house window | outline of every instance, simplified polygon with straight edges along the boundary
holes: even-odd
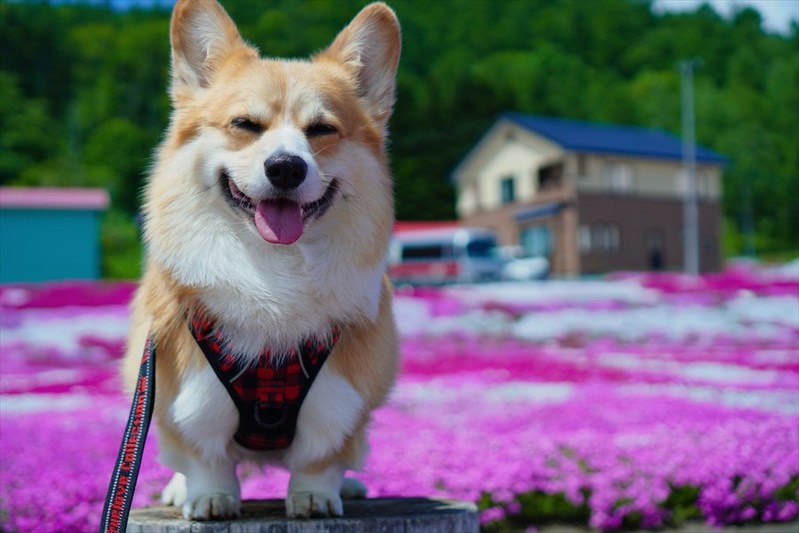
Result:
[[[563,163],[558,163],[552,165],[546,166],[539,169],[538,174],[538,189],[543,190],[560,187],[563,173]]]
[[[710,177],[706,172],[697,169],[694,174],[696,191],[697,198],[707,198],[711,197]],[[688,176],[685,169],[678,170],[677,181],[678,192],[683,196],[688,192]]]
[[[608,253],[615,253],[619,251],[620,247],[620,232],[618,226],[611,224],[596,224],[591,231],[591,244],[593,249],[599,252]]]
[[[587,171],[586,156],[581,153],[577,155],[577,176],[582,179],[583,178],[587,178]]]
[[[629,164],[621,163],[606,164],[604,170],[604,179],[605,185],[609,190],[619,192],[628,192],[633,190],[633,173],[632,168]]]
[[[578,246],[581,253],[586,254],[595,252],[600,253],[617,253],[621,248],[621,242],[620,229],[616,224],[601,223],[590,226],[581,224],[578,228]]]
[[[712,196],[711,191],[710,180],[710,176],[702,170],[697,171],[697,193],[700,198],[709,198]]]
[[[501,203],[506,204],[511,203],[515,201],[515,181],[513,176],[509,176],[502,179],[500,183],[501,191]]]
[[[591,227],[586,225],[580,225],[578,228],[578,244],[580,252],[584,254],[591,252],[592,246],[592,236]]]

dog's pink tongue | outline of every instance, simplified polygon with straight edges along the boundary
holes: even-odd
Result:
[[[258,202],[255,212],[255,225],[262,238],[270,243],[287,245],[296,242],[302,235],[303,229],[302,212],[299,204],[289,200],[282,199]]]

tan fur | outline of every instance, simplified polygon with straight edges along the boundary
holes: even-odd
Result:
[[[208,365],[189,332],[185,316],[194,309],[214,301],[222,310],[239,304],[258,313],[294,306],[302,316],[327,308],[336,296],[357,289],[331,283],[322,289],[301,289],[284,294],[280,279],[241,279],[241,283],[265,287],[268,297],[257,297],[238,286],[234,278],[222,287],[203,271],[201,257],[183,270],[186,241],[194,238],[201,242],[203,231],[243,241],[235,246],[246,254],[240,262],[276,259],[288,266],[280,275],[324,269],[312,278],[348,279],[346,267],[370,272],[382,269],[393,221],[392,185],[385,152],[387,124],[393,102],[393,76],[399,54],[399,32],[394,13],[382,3],[366,7],[329,47],[310,61],[264,60],[240,38],[233,22],[214,0],[179,0],[174,9],[171,27],[173,78],[171,89],[174,112],[145,192],[146,238],[150,251],[141,283],[132,305],[132,324],[124,370],[128,387],[132,388],[147,336],[155,336],[157,353],[156,418],[161,444],[194,461],[203,461],[202,444],[190,444],[180,428],[173,425],[173,406],[187,379]],[[301,131],[320,119],[336,127],[336,134],[307,138],[314,159],[322,172],[358,161],[367,161],[337,177],[344,183],[330,210],[314,222],[298,244],[285,247],[258,241],[253,232],[222,199],[218,184],[202,182],[209,173],[205,150],[190,151],[195,144],[220,141],[217,150],[236,155],[269,149],[262,138],[283,126]],[[341,315],[320,319],[343,322],[343,333],[325,365],[335,374],[344,378],[360,396],[365,408],[341,447],[328,449],[322,458],[297,466],[299,472],[316,475],[335,465],[356,466],[363,460],[369,412],[384,402],[396,378],[398,352],[391,306],[391,285],[384,276],[371,291],[379,301],[376,317],[354,309],[341,309]],[[311,243],[325,257],[345,258],[352,266],[334,260],[306,266]],[[263,128],[265,135],[233,126],[233,117],[245,117]],[[238,451],[244,458],[281,461],[281,453],[254,454]],[[323,332],[299,332],[294,339],[275,334],[275,343],[300,342],[305,335]],[[223,311],[212,316],[224,332],[231,318]],[[331,240],[327,248],[317,242],[320,234]],[[200,215],[205,225],[189,226]],[[192,212],[181,212],[185,205],[193,205]],[[358,40],[372,42],[366,48]]]
[[[370,409],[378,407],[387,395],[394,381],[397,369],[395,357],[373,357],[370,352],[376,351],[379,353],[396,354],[398,350],[391,306],[391,285],[386,279],[384,285],[384,297],[381,302],[381,306],[378,323],[353,325],[344,332],[337,348],[340,349],[341,356],[330,360],[331,367],[351,382],[355,388],[368,402]]]

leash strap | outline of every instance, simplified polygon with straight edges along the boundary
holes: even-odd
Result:
[[[100,533],[122,533],[126,532],[128,517],[131,506],[153,408],[155,385],[155,343],[153,338],[149,337],[143,354],[130,413],[106,497],[100,525]]]

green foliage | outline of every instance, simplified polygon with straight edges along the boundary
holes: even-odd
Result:
[[[487,533],[503,533],[522,530],[532,524],[539,526],[552,523],[564,523],[578,525],[588,524],[591,512],[587,504],[589,497],[588,491],[583,490],[583,503],[577,504],[570,501],[561,493],[552,494],[541,491],[536,491],[517,495],[518,512],[510,513],[502,520],[484,525],[483,530]],[[478,509],[482,511],[489,508],[497,506],[489,494],[484,494],[478,504]]]
[[[796,501],[799,496],[799,477],[794,476],[787,485],[778,489],[775,493],[775,499],[782,502],[791,501]]]
[[[0,135],[0,185],[8,183],[20,176],[28,169],[63,153],[63,148],[58,125],[49,114],[45,99],[25,97],[19,87],[18,77],[10,72],[0,71]]]
[[[111,209],[104,215],[101,226],[101,243],[103,251],[102,260],[102,274],[105,279],[133,280],[139,278],[142,264],[142,249],[139,236],[139,229],[136,219],[117,209]]]
[[[661,506],[672,512],[669,521],[669,525],[674,526],[679,526],[690,520],[701,520],[702,514],[697,506],[700,489],[697,487],[689,485],[683,486],[671,486],[671,492]]]
[[[144,175],[143,171],[149,160],[149,154],[156,139],[152,133],[124,118],[112,118],[104,122],[89,135],[84,146],[83,160],[87,170],[87,184],[94,186],[105,186],[109,189],[114,205],[128,213],[135,213],[138,203],[138,195]]]
[[[538,491],[536,492],[519,495],[518,500],[521,506],[518,518],[525,523],[545,523],[557,521],[571,523],[586,523],[590,516],[590,510],[587,504],[588,498],[586,493],[584,502],[578,505],[570,501],[562,494],[551,494]]]
[[[516,495],[516,501],[510,504],[503,504],[495,501],[490,493],[483,493],[477,504],[479,511],[500,507],[506,511],[503,518],[483,525],[481,530],[487,533],[507,533],[521,531],[532,525],[539,527],[550,524],[569,524],[577,528],[586,527],[592,513],[588,505],[591,493],[586,489],[582,489],[582,503],[573,503],[561,493],[554,494],[538,491]],[[664,526],[672,528],[686,528],[686,524],[702,522],[706,519],[698,506],[700,487],[689,485],[670,485],[669,496],[658,506],[665,511]],[[788,483],[775,491],[773,500],[782,502],[796,501],[799,490],[799,477],[792,477]],[[620,531],[641,530],[642,513],[631,511],[624,515]],[[614,510],[632,502],[631,498],[617,501]],[[763,502],[755,498],[750,504],[762,512]],[[738,484],[742,478],[736,477],[732,482]]]
[[[691,12],[655,14],[649,1],[532,0],[523,2],[391,0],[403,25],[404,45],[398,81],[398,102],[392,122],[391,158],[396,180],[397,213],[400,219],[454,218],[454,187],[447,177],[501,111],[514,111],[658,127],[680,134],[679,60],[699,56],[703,63],[696,73],[697,141],[731,157],[724,178],[724,214],[733,235],[743,234],[752,219],[761,252],[797,247],[799,236],[799,112],[799,25],[787,37],[765,33],[758,12],[743,8],[727,21],[706,4]],[[131,217],[139,208],[139,191],[154,147],[168,121],[168,11],[161,9],[112,10],[109,3],[33,2],[0,2],[0,184],[104,186],[110,190],[115,209]],[[364,1],[229,1],[223,2],[247,39],[267,56],[299,57],[323,48],[360,7]],[[728,238],[729,253],[740,254],[744,239]]]

